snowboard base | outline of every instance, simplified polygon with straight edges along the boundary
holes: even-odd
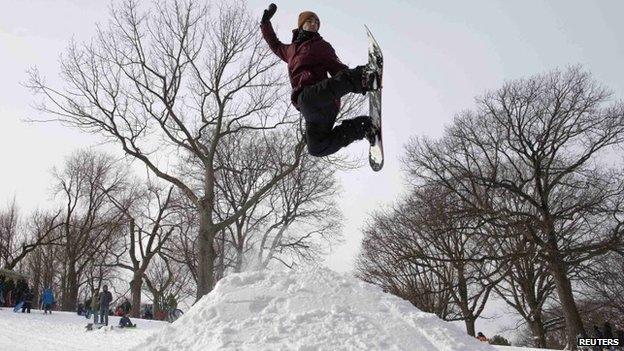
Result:
[[[382,51],[369,28],[365,26],[369,42],[368,55],[368,66],[372,68],[377,72],[378,80],[376,81],[377,89],[367,93],[369,98],[369,112],[375,131],[374,139],[370,141],[369,156],[369,163],[373,171],[379,171],[383,168],[384,160],[382,130],[382,107],[381,103],[382,97],[383,59]]]

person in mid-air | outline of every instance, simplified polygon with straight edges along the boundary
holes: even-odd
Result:
[[[377,72],[365,65],[350,69],[339,60],[332,46],[319,35],[320,19],[314,12],[304,11],[298,16],[298,28],[293,30],[292,44],[284,44],[278,40],[270,21],[278,8],[272,3],[263,14],[261,22],[262,35],[272,51],[288,65],[288,71],[292,88],[291,101],[304,117],[305,123],[305,137],[309,153],[314,156],[328,156],[357,140],[366,138],[372,143],[374,139],[375,129],[369,116],[360,116],[342,121],[340,125],[333,127],[340,109],[340,98],[348,93],[365,93],[379,88]]]

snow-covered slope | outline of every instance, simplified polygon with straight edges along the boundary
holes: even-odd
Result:
[[[66,351],[81,350],[113,351],[126,350],[141,342],[149,335],[169,323],[156,321],[137,319],[131,320],[138,325],[136,329],[122,329],[85,331],[85,325],[90,321],[82,317],[70,312],[56,312],[46,315],[40,310],[31,310],[31,314],[14,313],[10,308],[1,308],[0,313],[0,350],[23,351]],[[109,318],[109,325],[118,325],[119,317],[110,317]]]
[[[84,327],[88,320],[73,313],[57,312],[46,316],[39,310],[33,310],[31,314],[13,313],[12,309],[0,308],[0,350],[39,351],[95,350],[100,351],[149,350],[168,351],[207,350],[272,350],[320,351],[349,350],[470,351],[475,350],[524,351],[539,350],[510,347],[492,347],[466,335],[461,329],[434,316],[420,311],[407,302],[382,292],[379,288],[323,268],[308,271],[283,273],[275,272],[252,272],[232,275],[222,280],[211,293],[201,300],[177,322],[170,324],[162,322],[134,319],[138,329],[122,329],[85,331]],[[117,325],[119,317],[109,317],[110,325]]]
[[[296,350],[300,351],[325,350],[388,350],[459,351],[496,350],[490,346],[466,335],[463,331],[431,314],[420,311],[406,301],[383,292],[377,287],[324,268],[317,268],[302,272],[250,272],[232,275],[220,281],[212,292],[203,298],[179,320],[151,336],[134,350]]]

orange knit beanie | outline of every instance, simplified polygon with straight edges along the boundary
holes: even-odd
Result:
[[[320,20],[319,18],[314,12],[310,11],[305,11],[301,13],[300,12],[298,19],[298,28],[302,28],[302,27],[306,20],[307,20],[312,17],[315,17],[319,22],[319,29],[320,27]]]

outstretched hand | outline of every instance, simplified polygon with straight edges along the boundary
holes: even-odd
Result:
[[[273,16],[275,13],[277,9],[277,6],[273,3],[271,3],[268,8],[269,9],[264,10],[264,11],[261,22],[264,23],[270,21],[270,20]]]

